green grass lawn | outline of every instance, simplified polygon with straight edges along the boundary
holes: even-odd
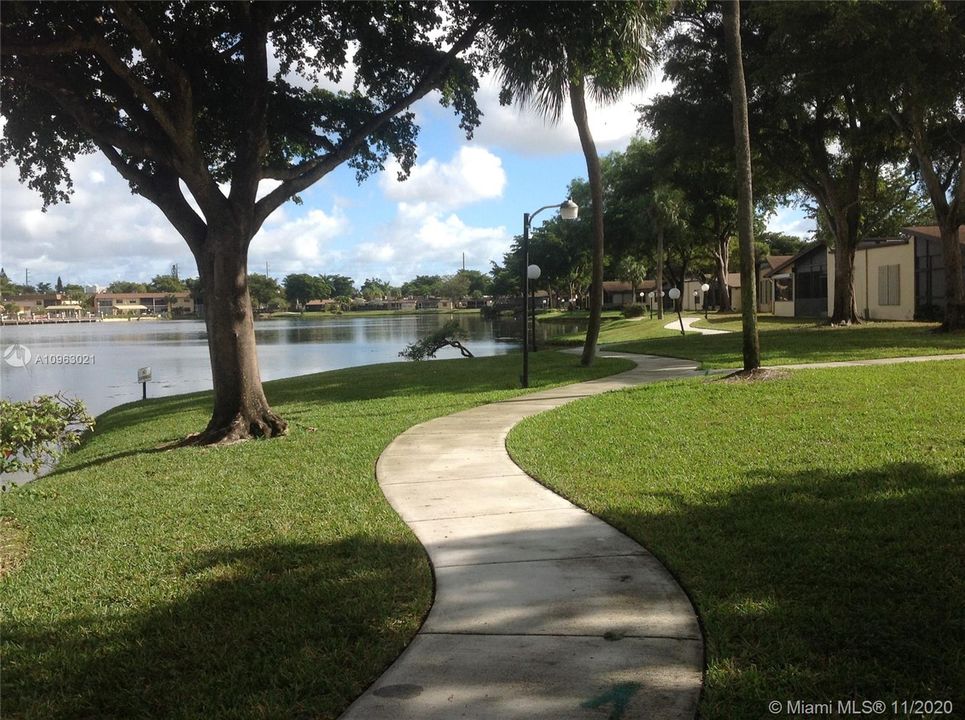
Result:
[[[374,478],[374,463],[388,441],[413,424],[463,408],[518,395],[519,355],[487,358],[371,366],[265,383],[270,401],[292,425],[289,437],[222,448],[157,449],[205,425],[209,399],[203,394],[152,400],[115,409],[100,417],[96,433],[53,474],[4,495],[0,533],[4,574],[0,582],[0,619],[3,629],[3,717],[36,718],[330,718],[338,715],[399,653],[419,627],[431,601],[432,576],[424,550],[386,502]],[[606,360],[584,370],[574,356],[541,351],[531,356],[531,385],[535,388],[602,376],[631,366],[626,360]]]
[[[600,344],[642,340],[661,337],[670,338],[679,334],[679,330],[669,330],[664,327],[671,321],[669,316],[662,320],[654,319],[649,319],[649,315],[634,319],[625,319],[618,313],[607,318],[605,314],[598,342]],[[552,339],[553,344],[568,345],[582,345],[586,334],[585,329],[577,332],[560,335]]]
[[[657,555],[679,579],[697,606],[707,640],[707,676],[700,717],[727,720],[768,718],[767,700],[908,699],[952,699],[958,712],[965,702],[965,431],[965,361],[794,372],[784,379],[761,382],[678,381],[587,399],[526,420],[510,433],[508,444],[514,459],[542,482],[634,537]]]
[[[759,331],[763,365],[773,365],[925,355],[965,353],[965,333],[936,333],[937,324],[924,323],[871,322],[849,327],[833,327],[799,320],[761,316]],[[664,320],[617,321],[604,325],[598,342],[612,350],[695,359],[708,368],[742,367],[742,336],[739,316],[729,315],[711,318],[696,324],[733,331],[723,335],[701,335],[689,332],[684,336],[662,326],[676,319],[675,315],[666,314]],[[579,339],[575,336],[561,336],[560,342],[573,342]]]
[[[546,312],[537,314],[537,322],[565,322],[573,320],[585,320],[589,318],[589,311],[585,310],[564,311],[558,310],[551,310]],[[613,320],[622,318],[622,313],[618,310],[607,310],[602,313],[603,320]]]

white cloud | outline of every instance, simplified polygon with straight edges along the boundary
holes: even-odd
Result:
[[[105,284],[117,279],[148,281],[155,275],[169,273],[172,264],[177,264],[182,277],[197,275],[196,264],[185,242],[155,206],[140,196],[132,195],[128,186],[101,155],[82,156],[69,165],[76,189],[69,203],[52,206],[44,213],[39,195],[19,182],[17,169],[11,164],[0,171],[0,263],[11,277],[21,278],[27,268],[32,282],[54,282],[59,274],[66,283]],[[350,223],[338,205],[328,211],[314,208],[293,219],[290,207],[282,207],[271,215],[253,242],[249,255],[252,271],[263,271],[266,259],[270,264],[272,273],[302,271],[321,272],[328,262],[341,258],[341,254],[327,249],[333,238],[344,232]],[[277,181],[262,181],[259,197],[277,186]]]
[[[266,261],[269,263],[271,274],[275,276],[296,272],[328,272],[328,267],[342,258],[342,253],[331,248],[332,241],[346,232],[349,226],[348,219],[340,207],[336,205],[329,213],[319,209],[311,209],[303,215],[294,219],[289,219],[283,214],[273,222],[265,224],[252,241],[249,254],[249,265],[253,272],[262,272]]]
[[[443,211],[429,202],[413,203],[399,202],[394,222],[384,227],[379,241],[364,242],[354,247],[354,255],[346,260],[345,272],[360,280],[365,277],[377,276],[399,284],[419,274],[451,274],[460,268],[464,256],[467,267],[486,270],[491,259],[500,260],[510,246],[512,238],[505,226],[483,227],[469,225],[455,213]]]
[[[499,105],[499,87],[495,76],[489,75],[481,81],[477,101],[484,114],[481,125],[475,132],[475,138],[486,145],[510,150],[523,155],[554,155],[581,151],[578,133],[567,104],[558,123],[553,124],[545,120],[530,107],[504,106]],[[599,106],[588,99],[588,116],[594,140],[600,153],[623,148],[638,131],[638,114],[635,106],[651,101],[656,94],[669,92],[672,85],[658,73],[645,88],[629,92],[612,105]]]
[[[106,283],[116,279],[148,280],[155,275],[168,272],[172,264],[178,264],[183,275],[194,274],[195,265],[187,246],[160,211],[148,201],[131,193],[127,184],[100,154],[80,157],[69,166],[76,187],[69,203],[56,205],[43,212],[40,196],[19,182],[18,172],[12,163],[0,170],[0,260],[10,277],[23,277],[24,269],[28,269],[32,282],[54,282],[60,274],[65,282],[81,284]]]
[[[500,158],[483,147],[462,146],[449,162],[440,162],[436,157],[414,166],[407,180],[400,182],[397,178],[400,167],[396,160],[387,163],[386,171],[380,174],[380,186],[387,197],[393,200],[409,203],[421,203],[442,209],[453,209],[483,200],[501,197],[506,184],[506,175]]]
[[[781,206],[772,217],[768,219],[767,226],[768,230],[775,232],[780,232],[806,239],[810,238],[815,231],[815,221],[811,218],[806,217],[801,210],[793,207]]]

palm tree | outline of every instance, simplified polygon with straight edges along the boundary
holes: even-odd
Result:
[[[739,0],[727,0],[723,4],[724,37],[730,80],[738,180],[738,229],[741,257],[741,299],[743,327],[743,349],[744,371],[751,371],[760,367],[760,350],[757,323],[757,312],[753,226],[753,193],[747,98],[741,51]]]
[[[616,268],[616,274],[618,278],[627,282],[631,285],[633,298],[632,302],[636,303],[638,301],[637,294],[637,289],[645,278],[646,274],[646,268],[642,262],[630,256],[626,256],[621,259]]]
[[[501,102],[530,105],[546,119],[557,123],[568,98],[586,161],[592,204],[593,251],[590,296],[590,317],[581,362],[590,366],[595,356],[602,315],[604,246],[603,185],[599,159],[589,126],[586,107],[586,92],[598,103],[612,102],[628,89],[642,85],[648,78],[654,63],[649,44],[659,10],[655,4],[622,2],[576,3],[521,3],[508,3],[492,24],[492,39],[501,87]]]
[[[663,273],[665,258],[665,251],[664,247],[665,231],[678,223],[680,218],[681,195],[679,191],[666,185],[658,185],[652,192],[649,208],[651,220],[657,233],[657,263],[655,296],[658,302],[658,318],[663,319],[664,303],[662,295],[663,289]]]

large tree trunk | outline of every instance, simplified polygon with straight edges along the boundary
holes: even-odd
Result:
[[[889,114],[908,140],[917,159],[920,173],[928,192],[940,231],[945,269],[946,305],[945,319],[941,329],[948,331],[965,329],[965,283],[962,276],[962,254],[958,236],[965,205],[965,142],[960,141],[957,161],[958,173],[954,184],[946,186],[941,179],[941,173],[928,147],[922,108],[910,97],[906,97],[906,113],[893,111]],[[951,199],[946,194],[946,187],[951,190]]]
[[[714,254],[718,284],[723,290],[719,299],[719,312],[732,312],[732,305],[730,295],[727,289],[727,283],[729,272],[729,246],[730,240],[729,236],[724,236],[719,238]]]
[[[854,187],[850,196],[854,200],[848,204],[848,209],[834,208],[834,219],[835,245],[834,254],[835,262],[833,307],[830,321],[832,325],[848,325],[861,323],[857,310],[854,289],[854,269],[856,248],[858,239],[859,211],[857,187]]]
[[[857,311],[854,290],[854,278],[855,246],[848,243],[846,239],[837,238],[834,253],[835,264],[834,273],[833,309],[831,319],[831,325],[848,325],[860,322]]]
[[[589,294],[589,302],[590,314],[581,362],[585,366],[591,365],[595,357],[598,338],[602,320],[604,247],[603,186],[600,162],[589,127],[584,94],[584,84],[582,78],[578,82],[570,81],[570,97],[572,113],[577,127],[586,162],[591,193],[593,229],[593,245],[591,279]]]
[[[754,282],[753,203],[752,176],[747,97],[742,62],[740,28],[740,12],[738,0],[729,0],[723,4],[724,36],[730,82],[738,178],[738,228],[741,256],[741,291],[744,371],[750,371],[760,367],[760,351],[757,325],[756,288]]]
[[[655,298],[657,302],[657,307],[658,319],[663,319],[664,307],[664,299],[662,295],[663,290],[664,250],[664,232],[662,224],[659,224],[657,230],[657,264],[656,279]]]
[[[214,408],[208,426],[203,432],[187,439],[190,444],[224,444],[251,438],[285,435],[288,424],[270,409],[262,387],[256,348],[252,310],[247,283],[247,242],[243,237],[211,232],[202,255],[197,260],[203,293],[209,352],[212,373]]]

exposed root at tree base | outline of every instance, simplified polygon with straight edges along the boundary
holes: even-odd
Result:
[[[758,368],[751,370],[743,370],[727,375],[719,380],[723,382],[755,382],[782,379],[789,376],[789,372],[785,370],[772,369],[766,368]]]
[[[252,418],[239,414],[226,423],[217,423],[213,420],[203,432],[190,435],[179,443],[180,446],[225,446],[252,439],[277,437],[288,434],[288,423],[280,417],[273,413],[269,412]]]

